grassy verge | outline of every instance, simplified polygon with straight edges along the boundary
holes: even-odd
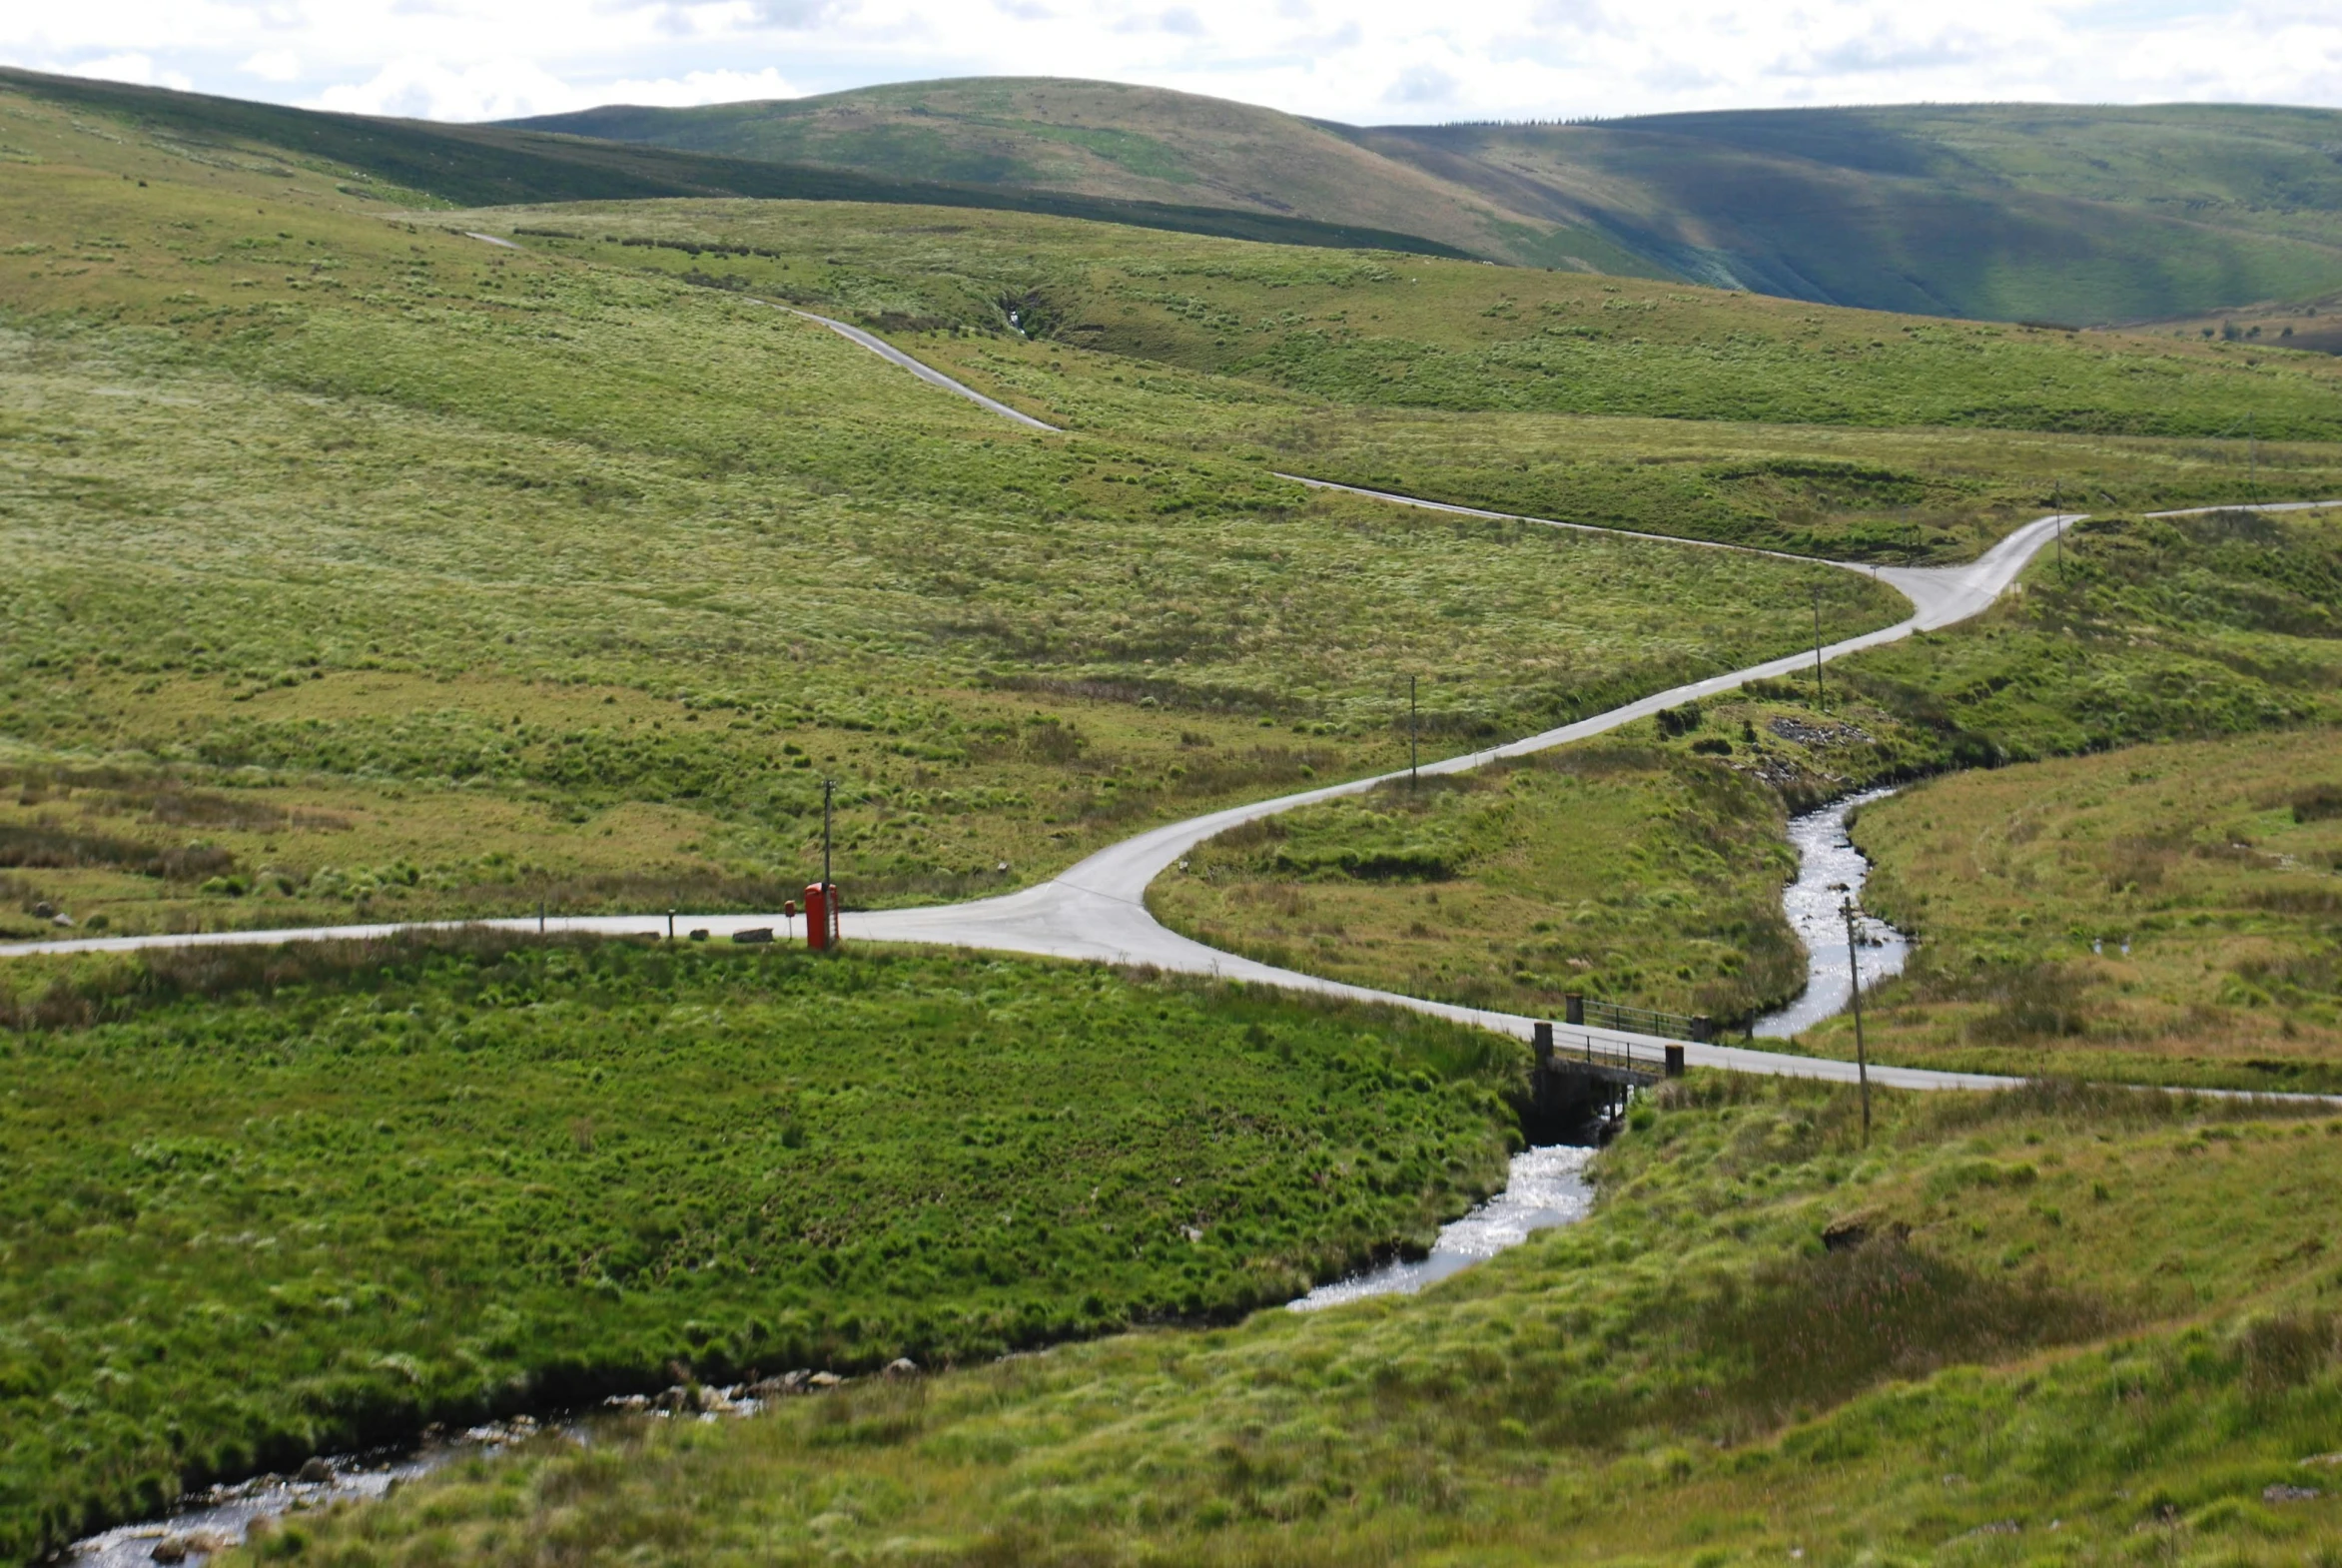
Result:
[[[1466,776],[1382,787],[1367,796],[1278,816],[1207,842],[1150,889],[1150,907],[1169,925],[1199,940],[1275,964],[1413,994],[1539,1016],[1558,1016],[1568,991],[1723,1019],[1741,1019],[1803,988],[1803,955],[1780,913],[1779,887],[1796,869],[1781,832],[1782,803],[1762,781],[1707,757],[1631,738],[1594,743]]]
[[[2342,1175],[2342,1122],[2238,1107],[2045,1090],[1987,1100],[1882,1101],[1880,1131],[1867,1153],[1846,1091],[1697,1080],[1662,1097],[1598,1167],[1604,1197],[1589,1222],[1543,1236],[1427,1293],[1309,1315],[1267,1312],[1231,1331],[1133,1335],[920,1385],[847,1390],[728,1429],[646,1425],[587,1454],[553,1451],[461,1469],[340,1518],[292,1525],[253,1555],[334,1563],[703,1561],[737,1552],[786,1563],[882,1550],[947,1563],[1769,1561],[2326,1562],[2342,1548],[2342,1508],[2326,1456],[2342,1418],[2342,1363],[2322,1214],[2293,1200]]]
[[[423,1424],[752,1369],[969,1359],[1152,1318],[1220,1314],[1282,1299],[1373,1254],[1411,1244],[1501,1178],[1521,1048],[1474,1031],[1041,963],[875,951],[825,963],[792,953],[463,939],[443,943],[157,956],[136,963],[43,961],[0,974],[8,1089],[1,1103],[0,1556],[24,1558],[98,1520],[161,1508],[186,1482],[409,1435]]]

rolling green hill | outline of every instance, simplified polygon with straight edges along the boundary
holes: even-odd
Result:
[[[1486,259],[1609,273],[1673,275],[1618,245],[1582,217],[1564,213],[1546,217],[1529,232],[1511,208],[1432,169],[1421,169],[1361,145],[1350,130],[1234,102],[1124,84],[1072,80],[984,78],[884,86],[805,99],[669,110],[617,106],[513,122],[515,128],[690,150],[715,155],[1031,193],[1063,192],[1088,198],[1194,205],[1407,233]]]
[[[996,190],[1220,207],[1412,233],[1481,257],[1522,265],[1660,276],[1871,309],[1993,319],[2100,323],[2184,316],[2249,301],[2303,297],[2342,285],[2342,117],[2328,111],[2207,106],[2123,107],[1966,106],[1706,113],[1583,125],[1349,128],[1161,89],[1050,79],[975,79],[881,87],[802,100],[672,110],[612,107],[515,123],[520,127],[902,179],[945,180]]]
[[[0,86],[45,102],[127,120],[160,145],[194,160],[287,177],[302,169],[338,180],[343,194],[412,205],[452,205],[701,196],[936,205],[1021,211],[1160,229],[1304,246],[1364,247],[1427,254],[1465,254],[1431,239],[1273,213],[899,179],[835,168],[816,168],[492,127],[450,125],[327,113],[0,67]]]

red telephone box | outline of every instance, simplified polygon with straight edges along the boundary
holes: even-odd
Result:
[[[809,949],[817,952],[830,951],[840,944],[838,887],[835,883],[808,885],[805,890],[804,905]]]

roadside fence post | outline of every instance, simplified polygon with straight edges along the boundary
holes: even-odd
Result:
[[[1858,1076],[1861,1088],[1863,1139],[1863,1147],[1867,1149],[1871,1135],[1872,1115],[1861,1004],[1861,984],[1857,946],[1855,906],[1849,898],[1842,901],[1842,914],[1846,925],[1850,967],[1851,997],[1858,1047]]]

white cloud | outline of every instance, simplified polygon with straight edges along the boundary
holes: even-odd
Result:
[[[1456,79],[1436,66],[1419,63],[1404,69],[1383,95],[1386,101],[1403,105],[1443,104],[1453,100],[1458,86]]]
[[[192,91],[193,79],[183,72],[159,67],[150,55],[142,52],[120,52],[74,62],[68,65],[49,64],[46,69],[103,80]]]
[[[532,60],[506,58],[452,68],[433,58],[409,56],[390,61],[364,82],[331,86],[313,100],[315,107],[348,112],[442,120],[478,120],[521,117],[579,107],[573,87]]]
[[[710,103],[786,99],[802,96],[802,92],[775,69],[768,67],[756,72],[726,71],[691,71],[679,77],[652,79],[624,79],[581,92],[580,96],[593,102],[678,107]]]
[[[83,0],[71,7],[0,6],[0,60],[115,77],[363,110],[466,118],[541,113],[618,100],[673,104],[827,91],[879,82],[982,73],[1106,77],[1215,94],[1330,118],[1546,118],[1772,104],[2028,98],[2073,101],[2231,100],[2342,105],[2342,13],[2328,0],[1966,0],[1955,12],[1935,0],[1480,0],[1441,7],[1407,0]]]
[[[245,60],[238,68],[245,73],[271,82],[290,82],[298,80],[302,73],[299,56],[289,49],[276,49],[257,52]]]

